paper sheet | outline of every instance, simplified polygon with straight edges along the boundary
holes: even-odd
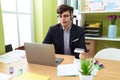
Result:
[[[65,64],[61,65],[58,65],[57,68],[57,76],[78,76],[78,71],[75,65],[73,64]]]
[[[73,64],[62,64],[57,66],[57,76],[79,76],[80,75],[79,71],[81,63],[80,64],[80,59],[74,59]],[[94,76],[96,76],[98,71],[95,67],[94,68],[91,74]]]
[[[25,58],[25,51],[23,50],[15,50],[4,54],[0,56],[0,62],[8,64],[6,63],[10,63],[21,59]]]
[[[9,80],[12,76],[8,74],[2,73],[0,73],[0,80]]]

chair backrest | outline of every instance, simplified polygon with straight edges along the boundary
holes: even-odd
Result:
[[[15,48],[15,50],[25,50],[24,44],[23,46],[18,46],[20,47]]]
[[[12,45],[13,44],[8,44],[6,45],[5,46],[5,52],[9,52],[13,50]]]
[[[104,49],[103,49],[97,52],[95,56],[93,57],[96,58],[104,59],[115,60],[120,61],[120,49],[114,48],[106,48]]]

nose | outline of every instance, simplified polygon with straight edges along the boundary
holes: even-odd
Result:
[[[61,22],[65,22],[65,18],[61,18],[60,21]]]

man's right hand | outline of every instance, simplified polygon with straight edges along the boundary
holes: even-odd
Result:
[[[84,52],[83,52],[79,54],[79,58],[82,59],[84,59],[88,58],[88,53]]]

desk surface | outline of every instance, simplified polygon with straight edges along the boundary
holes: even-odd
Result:
[[[43,75],[49,75],[51,79],[52,80],[79,80],[79,77],[78,76],[66,77],[60,77],[56,76],[57,74],[56,75],[57,71],[57,67],[45,66],[36,64],[28,63],[27,62],[25,57],[24,59],[16,62],[14,62],[10,64],[8,64],[0,63],[0,72],[9,73],[9,67],[12,67],[10,66],[14,67],[14,74],[16,74],[21,67],[25,73],[26,71],[36,73]],[[120,80],[120,61],[116,61],[108,60],[99,59],[99,61],[103,63],[105,67],[104,69],[98,70],[100,71],[96,74],[98,75],[94,77],[94,80]],[[74,58],[73,56],[61,55],[56,55],[56,57],[63,57],[64,59],[65,60],[61,63],[64,64],[69,64],[73,63]]]

